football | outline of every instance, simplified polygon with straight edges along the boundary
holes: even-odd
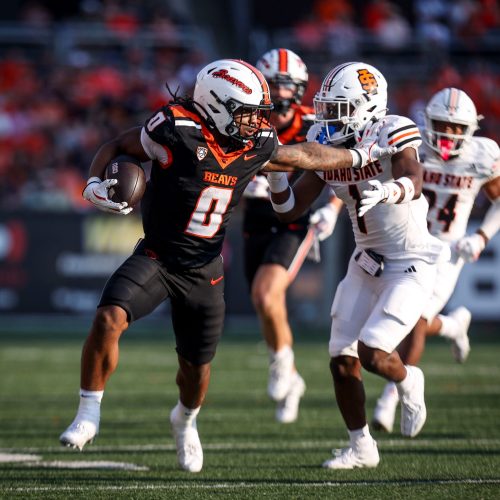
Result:
[[[129,206],[135,206],[141,199],[144,193],[146,186],[146,176],[139,160],[131,156],[126,155],[122,155],[113,159],[106,168],[105,175],[105,179],[117,179],[118,183],[113,186],[109,189],[109,198],[115,202],[127,202]]]

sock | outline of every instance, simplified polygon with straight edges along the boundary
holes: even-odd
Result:
[[[365,426],[359,429],[353,430],[347,430],[350,438],[350,443],[352,448],[358,448],[363,445],[366,440],[371,444],[373,440],[370,433],[369,428],[367,423]]]
[[[274,351],[270,350],[270,358],[271,362],[285,360],[283,359],[292,358],[293,361],[294,355],[293,351],[291,347],[287,345],[279,350],[280,351]]]
[[[77,416],[78,419],[86,420],[90,420],[98,426],[100,419],[100,406],[104,391],[88,391],[80,388],[80,401]]]
[[[442,324],[439,335],[450,339],[454,339],[456,330],[456,321],[452,318],[448,316],[439,314],[438,317],[440,321],[441,319]]]
[[[388,382],[385,386],[381,397],[385,399],[388,398],[398,397],[396,383],[392,382]]]
[[[397,389],[400,396],[404,394],[406,394],[412,389],[413,385],[413,374],[412,367],[408,365],[405,365],[406,371],[407,369],[407,374],[405,378],[400,382],[396,384]]]
[[[188,408],[182,404],[180,399],[172,412],[172,418],[175,422],[182,423],[187,425],[191,425],[195,420],[202,406],[192,409]]]

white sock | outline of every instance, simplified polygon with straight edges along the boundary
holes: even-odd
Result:
[[[444,315],[439,314],[437,317],[442,322],[442,326],[440,330],[439,335],[450,339],[454,339],[455,337],[457,326],[456,321],[451,317]]]
[[[381,397],[385,399],[388,398],[397,398],[398,396],[397,390],[396,383],[392,382],[388,382],[385,386]]]
[[[172,417],[175,422],[179,423],[183,423],[187,425],[191,425],[196,418],[202,406],[192,409],[188,408],[182,404],[180,399],[177,404],[172,413]]]
[[[76,419],[89,420],[93,422],[98,426],[100,419],[100,406],[104,391],[88,391],[80,388],[80,401]]]
[[[406,371],[407,369],[407,374],[405,378],[400,382],[396,384],[397,389],[400,396],[404,394],[406,394],[412,389],[413,385],[413,373],[412,366],[406,365],[405,364]]]
[[[359,429],[353,430],[347,430],[350,438],[350,443],[352,448],[357,448],[362,447],[365,442],[372,443],[373,439],[371,436],[368,425],[369,424],[365,424],[365,426]]]
[[[293,360],[294,356],[293,350],[292,350],[291,346],[287,345],[279,350],[280,351],[271,351],[270,349],[270,362],[279,361],[290,358]]]

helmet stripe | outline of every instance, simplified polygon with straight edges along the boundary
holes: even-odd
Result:
[[[458,90],[454,88],[450,88],[449,99],[448,107],[449,109],[449,113],[453,115],[457,111],[459,96],[459,92]]]
[[[261,89],[264,97],[264,104],[269,105],[271,104],[269,87],[267,81],[259,70],[250,64],[242,60],[230,59],[231,60],[239,63],[245,66],[251,70],[255,75],[258,79],[261,85]]]
[[[278,49],[278,69],[280,73],[287,73],[288,71],[288,51],[285,49],[279,48],[281,49]]]
[[[349,62],[343,64],[336,67],[332,70],[330,72],[325,79],[323,83],[323,89],[326,90],[330,90],[331,88],[332,83],[334,79],[340,71],[350,65],[355,64],[357,63],[353,62]]]

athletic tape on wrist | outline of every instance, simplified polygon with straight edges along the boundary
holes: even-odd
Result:
[[[287,201],[281,204],[276,203],[271,200],[272,205],[275,212],[280,213],[285,213],[290,211],[294,208],[295,204],[295,199],[294,194],[292,190],[290,190],[290,195]]]
[[[382,184],[384,191],[385,198],[381,200],[383,203],[392,204],[396,204],[400,198],[402,191],[400,186],[395,182],[390,182]]]
[[[269,186],[271,192],[276,193],[280,193],[286,190],[289,186],[288,177],[285,172],[272,172],[268,174],[267,178]]]
[[[361,168],[362,166],[363,160],[362,155],[360,151],[355,149],[349,149],[347,150],[351,153],[352,159],[352,168]]]
[[[401,177],[396,180],[396,182],[400,184],[403,188],[404,195],[402,199],[399,203],[406,203],[412,200],[413,200],[415,193],[415,187],[411,179],[407,177]]]

